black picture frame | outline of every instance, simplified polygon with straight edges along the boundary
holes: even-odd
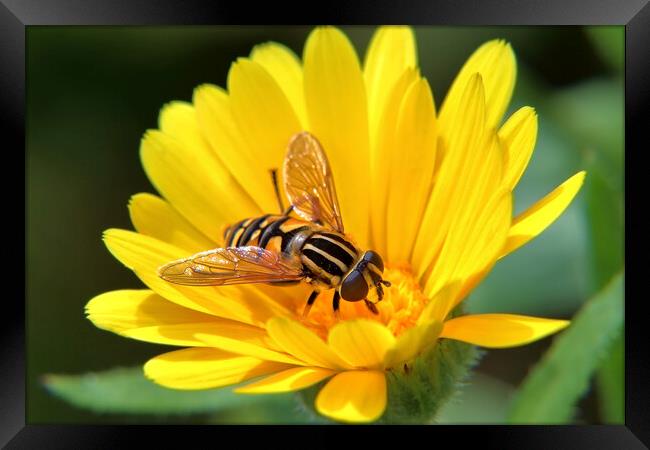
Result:
[[[626,25],[625,143],[633,152],[626,152],[626,236],[639,223],[631,218],[638,179],[632,174],[641,164],[630,164],[629,158],[649,148],[646,121],[650,96],[650,68],[646,67],[650,49],[650,7],[647,0],[511,0],[489,1],[461,0],[396,2],[387,0],[334,2],[329,1],[298,8],[293,2],[252,5],[242,2],[209,1],[81,0],[0,0],[0,119],[6,129],[2,142],[6,155],[20,155],[25,146],[25,28],[32,25],[122,25],[267,23],[271,22],[303,24],[328,23],[364,24],[405,23],[416,25]],[[0,364],[0,444],[12,448],[105,448],[126,445],[141,437],[154,442],[194,444],[199,440],[215,444],[236,436],[249,438],[241,427],[199,427],[159,426],[82,426],[25,424],[25,315],[26,281],[22,290],[17,276],[8,278],[11,289],[5,291]],[[650,391],[646,380],[650,379],[650,363],[643,343],[650,341],[642,312],[644,297],[631,295],[626,305],[626,383],[625,426],[477,426],[468,430],[463,426],[441,426],[417,430],[436,442],[453,441],[455,446],[476,442],[489,448],[546,449],[553,448],[628,449],[650,446]],[[262,434],[285,434],[302,441],[336,445],[341,441],[331,430],[338,431],[352,427],[264,427]],[[406,431],[403,427],[358,427],[356,432],[365,438]],[[16,183],[9,172],[2,179],[4,198],[18,202]],[[14,216],[8,216],[14,225],[13,236],[22,236],[26,247],[24,229]],[[626,248],[626,258],[633,257],[639,246],[634,243]],[[636,278],[628,275],[628,292],[635,293]],[[20,270],[14,258],[5,257],[10,270]]]

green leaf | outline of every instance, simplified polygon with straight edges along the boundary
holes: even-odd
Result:
[[[603,287],[608,280],[621,269],[624,259],[624,135],[623,84],[622,79],[600,79],[581,83],[554,96],[550,101],[550,109],[557,120],[564,119],[568,135],[583,156],[583,165],[588,174],[583,190],[587,206],[590,247],[589,258],[592,273],[589,292],[595,292]],[[601,363],[597,378],[597,388],[601,419],[610,423],[622,423],[624,406],[623,375],[624,371],[623,340],[611,347],[611,352]],[[594,27],[587,30],[589,34],[596,37],[606,44],[607,37],[620,39],[614,50],[623,51],[622,28]]]
[[[614,342],[608,355],[601,365],[598,371],[597,386],[598,390],[600,415],[603,421],[607,423],[623,424],[625,421],[624,411],[625,401],[624,396],[625,392],[624,361],[624,333],[622,329],[618,337]]]
[[[594,291],[602,287],[622,267],[624,260],[624,207],[622,193],[610,185],[607,179],[597,167],[593,166],[589,174],[591,178],[585,187],[588,208],[590,231],[590,238],[592,242],[590,259],[593,267],[592,283]]]
[[[273,403],[280,404],[278,408],[296,409],[296,404],[292,394],[280,394],[263,396],[236,394],[229,388],[189,391],[168,389],[158,385],[145,378],[141,367],[134,368],[117,368],[103,372],[78,375],[46,375],[43,380],[46,387],[51,393],[78,407],[102,413],[173,415],[216,413],[228,410],[256,406],[263,403]]]
[[[623,326],[623,292],[624,276],[621,272],[603,290],[585,304],[578,313],[570,327],[556,339],[551,348],[524,381],[511,406],[509,416],[509,423],[555,423],[570,423],[575,403],[588,389],[590,379],[598,365]]]

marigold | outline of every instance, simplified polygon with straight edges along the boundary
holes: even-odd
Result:
[[[93,298],[87,305],[88,318],[97,326],[134,339],[189,348],[158,355],[144,365],[145,374],[155,382],[175,389],[203,389],[230,385],[262,377],[236,390],[242,393],[268,393],[300,390],[327,379],[314,404],[321,414],[340,421],[363,422],[378,420],[387,406],[386,373],[399,370],[443,337],[489,348],[516,346],[532,342],[566,327],[570,322],[507,314],[450,315],[499,259],[536,237],[564,211],[583,184],[584,171],[573,176],[519,216],[512,218],[512,192],[530,160],[536,138],[538,120],[532,107],[521,108],[500,125],[514,87],[517,65],[510,45],[498,39],[485,43],[470,57],[454,81],[438,113],[427,81],[418,72],[413,31],[403,27],[382,27],[374,34],[362,68],[350,42],[340,30],[329,27],[315,29],[306,42],[302,63],[288,48],[272,42],[255,47],[249,58],[240,58],[230,68],[227,91],[209,84],[196,88],[192,103],[172,102],[161,110],[158,130],[148,130],[141,143],[141,157],[146,173],[163,198],[148,194],[134,195],[128,205],[135,231],[107,229],[104,240],[113,255],[136,273],[149,289],[112,291]],[[280,167],[290,136],[307,129],[321,141],[332,166],[346,230],[362,248],[377,250],[387,264],[384,278],[393,282],[375,316],[361,303],[342,302],[340,321],[335,318],[328,298],[319,298],[305,321],[301,316],[309,288],[256,285],[192,287],[171,284],[158,277],[156,268],[170,261],[219,246],[223,227],[244,218],[278,211],[268,169]]]

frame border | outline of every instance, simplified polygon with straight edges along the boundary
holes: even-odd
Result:
[[[277,3],[251,6],[243,3],[195,0],[164,2],[141,0],[56,0],[0,0],[0,117],[7,128],[4,138],[13,154],[25,147],[25,45],[26,27],[32,25],[129,25],[267,23],[274,17],[278,23],[310,24],[327,22],[353,24],[408,23],[415,25],[626,25],[625,109],[625,139],[627,148],[649,148],[646,134],[647,122],[643,121],[650,98],[650,68],[645,67],[650,50],[650,7],[647,0],[585,0],[569,2],[565,0],[504,0],[482,3],[471,0],[416,1],[402,6],[389,0],[330,2],[318,6],[318,17],[307,9],[285,7]],[[245,427],[109,426],[30,425],[25,423],[25,304],[20,302],[20,291],[5,305],[9,309],[2,332],[3,344],[0,350],[0,445],[8,444],[8,448],[79,448],[128,444],[141,437],[170,444],[195,442],[198,434],[203,439],[224,439],[224,434],[232,433],[233,438],[241,437]],[[437,426],[435,436],[462,442],[477,442],[486,447],[539,449],[558,448],[647,448],[644,443],[650,443],[650,391],[646,382],[650,377],[650,367],[643,343],[648,342],[648,328],[642,324],[641,298],[626,304],[626,384],[625,425],[552,426],[475,426],[467,433],[464,426]],[[290,434],[293,439],[302,437],[338,445],[340,438],[328,439],[331,430],[348,431],[353,427],[264,427],[269,434]],[[626,175],[625,217],[627,234],[631,229],[632,195],[636,180]],[[399,427],[355,427],[357,437],[381,436],[387,429],[402,431]],[[2,179],[4,192],[13,193],[11,179]],[[421,432],[424,427],[408,427],[408,433]],[[626,153],[625,170],[633,170]],[[18,230],[27,246],[24,228]],[[27,294],[26,281],[23,296]]]

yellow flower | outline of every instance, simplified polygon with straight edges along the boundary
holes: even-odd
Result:
[[[501,123],[515,83],[516,63],[510,44],[497,40],[482,45],[466,62],[437,112],[429,85],[418,71],[413,31],[402,27],[381,27],[371,41],[363,66],[345,35],[334,27],[316,28],[306,42],[302,63],[288,48],[272,42],[255,47],[248,58],[239,58],[229,70],[227,91],[209,84],[196,88],[192,103],[172,102],[161,110],[158,130],[149,130],[142,139],[141,158],[147,175],[163,197],[139,193],[130,200],[129,209],[136,232],[112,229],[103,236],[111,253],[138,276],[149,289],[112,291],[98,296],[87,304],[88,317],[98,326],[134,339],[186,348],[160,355],[145,363],[144,373],[158,384],[178,389],[205,389],[235,384],[257,377],[263,377],[237,390],[243,393],[267,393],[299,390],[328,379],[314,401],[318,412],[339,421],[364,422],[379,419],[387,405],[387,373],[399,370],[442,337],[491,348],[523,345],[565,328],[569,322],[506,314],[449,315],[499,259],[537,236],[563,212],[583,184],[584,172],[577,173],[518,217],[512,217],[512,192],[528,163],[536,140],[537,120],[534,110],[525,106]],[[319,138],[331,162],[346,230],[361,248],[377,250],[386,263],[385,279],[392,281],[375,317],[362,303],[341,302],[341,320],[337,321],[331,308],[331,291],[322,293],[306,320],[300,317],[309,291],[305,285],[291,287],[256,285],[192,287],[170,284],[157,276],[158,266],[219,245],[224,227],[241,219],[278,211],[268,169],[279,167],[291,135],[306,129]]]

